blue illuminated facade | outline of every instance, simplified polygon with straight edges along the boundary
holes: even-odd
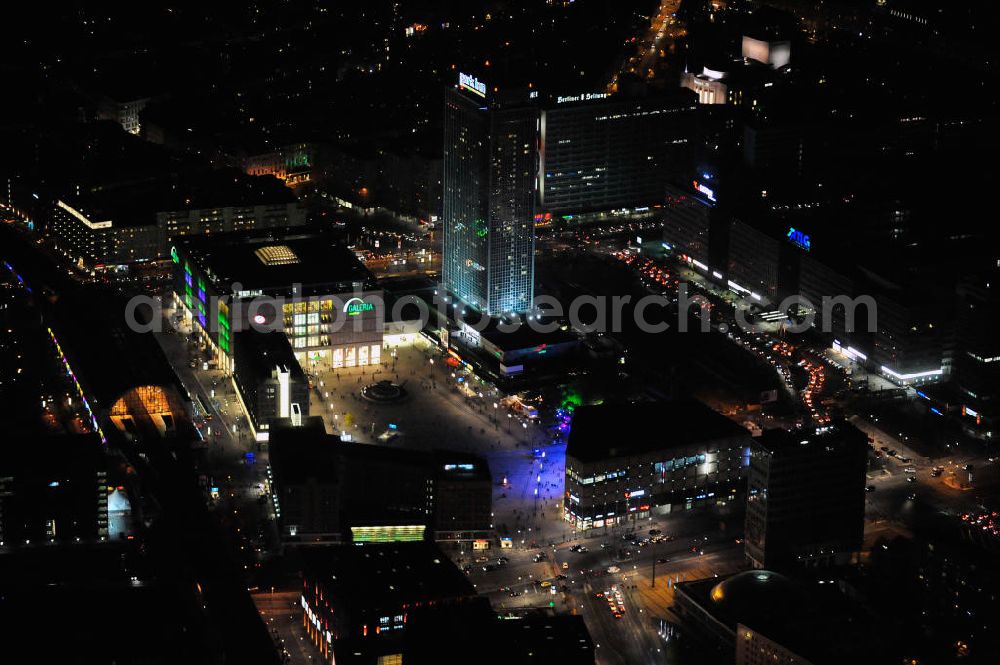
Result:
[[[466,304],[492,315],[527,312],[533,300],[534,268],[534,233],[535,193],[537,170],[538,111],[525,100],[502,101],[467,85],[460,85],[446,92],[445,104],[443,178],[443,282],[447,291]]]

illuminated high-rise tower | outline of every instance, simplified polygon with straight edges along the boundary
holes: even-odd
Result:
[[[446,92],[444,121],[443,196],[443,280],[445,288],[459,300],[491,315],[525,312],[530,308],[533,298],[534,272],[534,225],[539,114],[528,93],[508,95],[492,90],[473,76],[460,73],[458,86]]]

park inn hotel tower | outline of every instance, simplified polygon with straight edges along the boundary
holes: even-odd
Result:
[[[456,86],[446,91],[444,120],[443,197],[443,283],[449,293],[465,304],[491,315],[525,312],[530,308],[533,298],[534,270],[534,219],[537,170],[539,113],[530,90],[506,91],[490,88],[474,76],[462,73]]]

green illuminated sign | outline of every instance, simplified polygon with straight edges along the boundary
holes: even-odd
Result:
[[[355,316],[365,312],[373,311],[375,306],[371,303],[366,303],[360,298],[355,297],[348,300],[344,307],[344,312],[350,316]]]

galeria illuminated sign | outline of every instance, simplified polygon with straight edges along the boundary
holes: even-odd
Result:
[[[374,311],[374,305],[371,303],[364,302],[361,298],[355,297],[346,302],[343,310],[347,315],[352,316],[358,315],[364,312]]]
[[[790,227],[786,235],[789,240],[796,245],[805,250],[811,250],[811,243],[810,236],[801,231],[794,228],[795,227]]]
[[[474,76],[460,72],[459,75],[459,83],[460,87],[483,97],[486,97],[486,85]]]

